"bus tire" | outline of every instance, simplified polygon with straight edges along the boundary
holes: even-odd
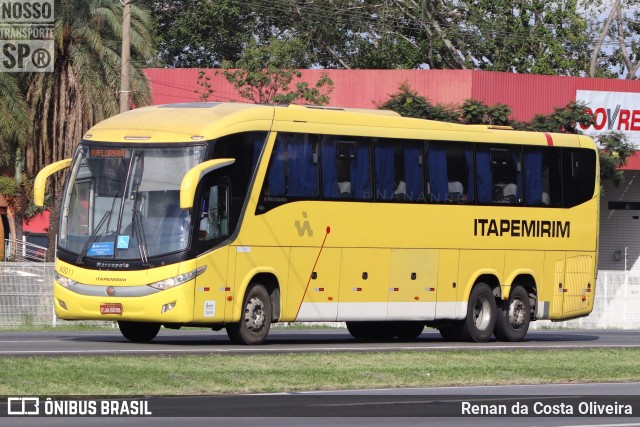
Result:
[[[161,325],[159,323],[143,322],[118,321],[119,328],[123,336],[127,339],[133,342],[148,342],[154,339],[158,333]]]
[[[424,330],[425,324],[424,322],[414,321],[398,321],[392,323],[392,327],[395,336],[401,340],[414,340],[420,336]]]
[[[379,321],[351,321],[345,323],[350,334],[355,338],[359,340],[376,341],[392,340],[394,336],[393,326],[389,322]]]
[[[265,340],[270,328],[272,317],[272,308],[269,293],[263,285],[256,283],[248,289],[243,301],[243,308],[239,323],[226,324],[226,333],[233,343],[238,344],[253,345],[262,344]]]
[[[528,293],[525,288],[521,286],[517,286],[511,292],[508,301],[503,301],[499,304],[498,313],[494,334],[498,340],[502,341],[513,342],[522,341],[527,333],[531,319],[531,308]]]
[[[497,313],[497,308],[495,298],[491,289],[486,283],[478,283],[472,290],[468,301],[466,317],[462,323],[461,334],[461,340],[475,342],[486,342],[492,335],[495,328]]]

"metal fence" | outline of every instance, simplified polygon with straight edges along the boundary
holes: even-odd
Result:
[[[60,323],[53,312],[53,286],[54,264],[42,262],[6,262],[0,262],[0,327],[43,325],[55,326]],[[532,323],[532,329],[549,328],[606,329],[640,329],[640,274],[634,274],[617,271],[600,271],[597,282],[594,309],[590,315],[583,318],[562,322],[541,321]]]
[[[0,266],[0,326],[54,325],[56,321],[52,303],[53,263],[35,262],[2,262]]]
[[[46,260],[47,248],[23,241],[6,239],[4,242],[5,248],[4,255],[4,261],[23,262],[43,262]]]

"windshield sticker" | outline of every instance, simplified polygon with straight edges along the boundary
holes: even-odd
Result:
[[[92,243],[89,248],[87,252],[87,256],[110,256],[114,254],[114,242],[99,242],[97,243]]]
[[[126,235],[120,235],[122,236],[118,236],[117,244],[117,248],[120,249],[127,249],[129,248],[129,244],[130,236]]]

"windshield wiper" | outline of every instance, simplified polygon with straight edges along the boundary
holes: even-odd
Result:
[[[138,242],[138,248],[140,253],[142,264],[145,267],[149,268],[152,265],[148,262],[147,245],[144,229],[142,222],[141,215],[140,211],[135,207],[134,207],[133,211],[132,226],[133,230],[136,235]]]
[[[100,230],[105,222],[108,224],[115,204],[115,200],[119,197],[116,191],[112,204],[111,209],[105,213],[89,237],[89,238],[83,247],[76,261],[76,263],[81,265],[86,255],[91,244],[94,243],[98,235],[99,230]],[[108,225],[107,228],[108,231]]]

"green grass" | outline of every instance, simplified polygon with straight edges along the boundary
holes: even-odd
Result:
[[[514,351],[481,351],[369,353],[318,353],[262,355],[111,356],[0,358],[0,395],[191,395],[217,393],[237,393],[401,387],[423,387],[453,385],[477,385],[628,381],[640,381],[640,351],[633,349],[584,349],[586,350]]]

